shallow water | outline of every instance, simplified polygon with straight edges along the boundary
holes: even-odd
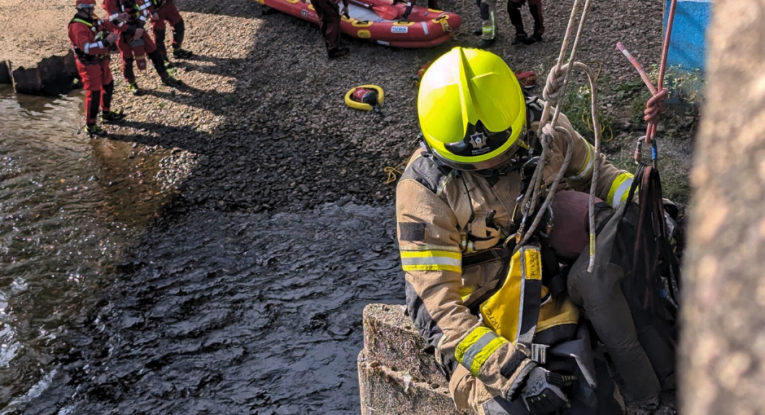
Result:
[[[26,399],[40,391],[33,386],[53,373],[55,349],[86,301],[112,279],[114,261],[121,257],[124,247],[138,236],[162,202],[162,181],[154,178],[159,171],[159,161],[169,153],[161,150],[147,153],[129,143],[90,139],[84,134],[79,134],[82,99],[78,92],[55,99],[15,95],[9,86],[0,86],[0,408],[15,400]]]
[[[175,203],[168,198],[161,167],[170,151],[135,148],[129,143],[95,140],[76,134],[80,101],[77,94],[56,100],[34,99],[35,109],[25,109],[8,92],[0,96],[0,121],[11,124],[0,137],[0,214],[0,298],[3,344],[0,373],[0,412],[11,414],[285,414],[308,413],[355,414],[359,412],[356,357],[363,345],[361,311],[368,302],[402,303],[404,289],[397,255],[393,207],[372,208],[353,205],[325,205],[312,211],[273,213],[233,213]],[[34,129],[20,127],[36,122]]]

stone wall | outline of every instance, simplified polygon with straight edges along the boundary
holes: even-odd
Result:
[[[428,414],[449,415],[468,415],[457,410],[449,394],[447,380],[437,367],[433,355],[424,352],[428,346],[413,327],[409,318],[404,315],[404,307],[397,305],[370,304],[364,309],[363,318],[365,348],[360,353],[358,359],[358,367],[362,415],[424,415]]]
[[[706,101],[695,153],[695,166],[691,176],[693,188],[685,272],[681,374],[681,413],[692,415],[715,415],[762,414],[765,409],[763,386],[765,378],[765,282],[763,267],[765,263],[765,88],[765,24],[765,0],[717,0],[713,7],[713,18],[708,37],[709,50]]]

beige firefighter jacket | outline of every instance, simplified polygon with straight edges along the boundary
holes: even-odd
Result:
[[[496,245],[505,237],[516,200],[520,193],[521,179],[518,170],[491,180],[473,173],[441,167],[421,149],[413,154],[397,186],[396,204],[398,233],[402,266],[405,272],[408,310],[420,332],[437,351],[437,358],[455,360],[471,371],[493,395],[510,400],[515,399],[527,374],[534,366],[523,347],[517,348],[482,324],[470,310],[483,295],[497,287],[499,271],[503,268],[503,260],[486,261],[462,268],[463,255],[482,252]],[[573,155],[565,176],[568,188],[588,192],[594,164],[594,148],[575,131],[566,117],[561,115],[559,125],[569,130],[573,139]],[[633,175],[616,168],[601,155],[596,195],[613,206],[626,199]],[[552,155],[543,171],[545,183],[548,187],[562,164],[566,148],[565,138],[559,136],[554,140]],[[528,110],[530,127],[536,132],[540,108],[537,104]]]

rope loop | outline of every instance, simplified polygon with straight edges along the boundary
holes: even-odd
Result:
[[[548,76],[543,93],[543,98],[547,101],[551,102],[553,101],[557,102],[565,94],[564,87],[567,73],[569,69],[569,64],[565,64],[559,67],[556,66],[552,68]]]

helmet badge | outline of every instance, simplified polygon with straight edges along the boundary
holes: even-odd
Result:
[[[470,143],[474,149],[480,149],[486,145],[486,138],[483,132],[477,132],[474,134],[470,135]]]

